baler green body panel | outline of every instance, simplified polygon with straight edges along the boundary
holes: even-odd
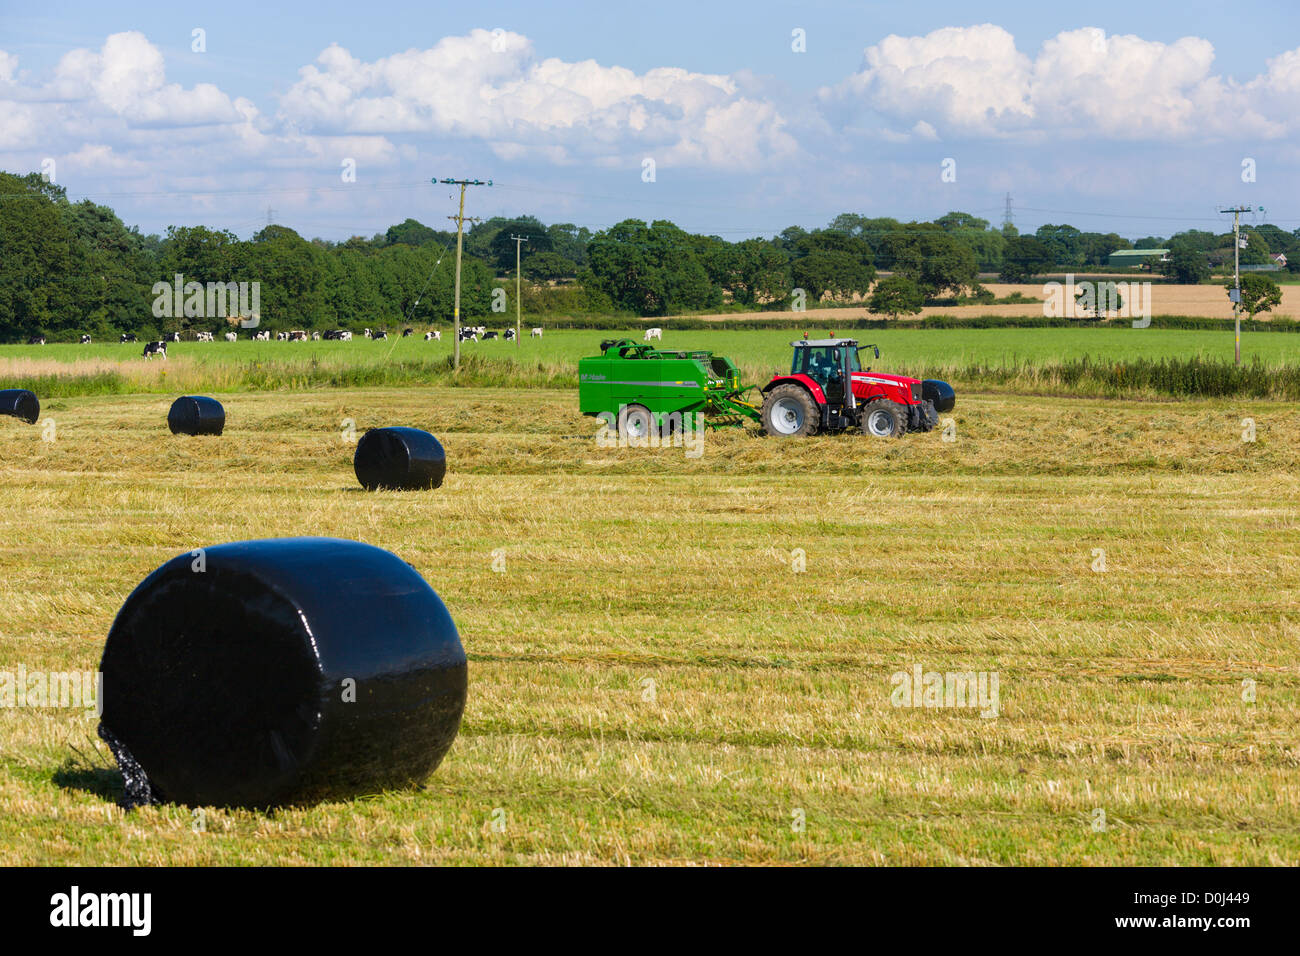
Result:
[[[586,415],[612,414],[616,417],[625,406],[640,405],[648,409],[662,422],[662,416],[677,413],[683,415],[697,413],[757,416],[756,409],[735,397],[743,391],[737,366],[728,358],[705,351],[661,351],[626,340],[602,344],[602,355],[579,359],[579,410]]]

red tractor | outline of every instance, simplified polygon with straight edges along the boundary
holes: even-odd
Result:
[[[930,431],[938,422],[938,414],[950,411],[955,406],[955,393],[949,383],[874,372],[860,364],[858,343],[853,339],[795,340],[792,366],[789,375],[776,375],[762,390],[761,422],[767,434],[781,437],[802,436],[857,427],[865,434],[883,438],[898,437],[909,431]],[[878,359],[881,352],[875,345],[867,345]]]

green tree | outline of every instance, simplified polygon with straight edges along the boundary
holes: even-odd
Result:
[[[975,255],[969,248],[933,224],[911,223],[885,237],[883,244],[884,255],[895,273],[912,278],[927,298],[933,298],[946,291],[959,296],[963,290],[976,284],[978,276],[978,267]]]
[[[84,280],[87,256],[61,207],[67,204],[62,189],[33,176],[19,177],[0,172],[0,335],[17,342],[40,333],[50,333],[80,322],[79,313],[87,298]]]
[[[1257,313],[1271,311],[1274,306],[1280,305],[1282,298],[1282,290],[1272,278],[1259,273],[1247,273],[1240,276],[1241,286],[1240,307],[1252,320]],[[1230,280],[1224,287],[1231,293],[1234,287]]]
[[[512,237],[519,236],[528,240],[520,245],[519,254],[521,262],[538,253],[548,252],[552,250],[551,237],[545,226],[533,216],[524,216],[508,222],[505,227],[497,232],[489,244],[488,253],[489,260],[495,265],[501,275],[513,275],[516,261],[516,243]]]
[[[1050,249],[1040,240],[1032,236],[1017,236],[1007,240],[1003,255],[1003,263],[1000,278],[1006,283],[1025,283],[1033,281],[1034,276],[1049,271],[1055,261]]]
[[[1178,242],[1171,242],[1170,253],[1167,262],[1158,263],[1158,268],[1175,283],[1184,284],[1197,284],[1209,280],[1212,272],[1205,253],[1196,249],[1194,245]]]
[[[952,211],[934,220],[934,224],[948,232],[952,232],[959,229],[973,229],[984,232],[989,226],[988,220],[976,217],[968,213],[956,211]]]
[[[876,285],[867,302],[868,311],[877,314],[884,314],[894,319],[905,314],[916,314],[921,311],[924,303],[924,295],[915,282],[906,276],[896,275],[882,278]]]
[[[531,254],[521,262],[524,276],[532,280],[539,281],[554,280],[575,277],[579,270],[578,264],[555,252],[545,251]]]

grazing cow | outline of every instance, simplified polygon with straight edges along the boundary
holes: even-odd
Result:
[[[214,342],[214,335],[210,332],[201,331],[196,333],[196,339],[200,342]]]
[[[282,331],[276,333],[276,341],[288,341],[288,333]]]
[[[441,334],[440,330],[432,330],[426,332],[424,336],[425,341],[435,340],[440,341],[441,337]]]
[[[484,333],[482,337],[484,341],[493,340],[499,337],[497,332],[493,331],[489,331]]]
[[[323,337],[325,340],[352,341],[353,333],[348,330],[336,329],[326,331]]]
[[[413,328],[406,328],[402,333],[402,338],[409,337],[413,334]]]
[[[516,339],[517,333],[515,329],[507,329],[504,334],[504,338],[508,341],[512,341]]]
[[[169,332],[164,334],[164,341],[169,343],[174,342],[180,342],[181,340],[179,332]]]
[[[322,334],[318,331],[312,333],[312,339],[315,341],[320,341],[322,338]]]
[[[270,341],[270,334],[269,330],[263,330],[254,333],[252,338],[256,341]]]
[[[543,334],[543,329],[540,327],[534,327],[530,333],[530,337],[537,338],[542,338]]]
[[[473,328],[466,327],[461,329],[459,333],[459,337],[460,341],[465,341],[472,340],[477,341],[478,337],[477,331]]]
[[[380,330],[382,331],[375,332],[372,336],[374,340],[385,340],[388,338],[388,334],[386,330]]]
[[[80,344],[91,344],[92,339],[90,335],[86,334],[82,334],[80,337]]]
[[[373,338],[373,331],[369,328],[364,328],[363,333],[364,337],[368,339]]]
[[[138,338],[136,334],[132,333],[122,333],[120,337],[119,344],[135,343],[138,342]]]
[[[233,342],[237,341],[238,337],[237,333],[233,331],[228,331],[230,332],[225,333],[225,339],[229,342]]]
[[[27,344],[32,345],[46,345],[46,338],[42,335],[30,337]]]
[[[649,341],[653,339],[662,339],[662,328],[648,328],[644,334],[644,341]]]
[[[142,355],[147,360],[151,360],[154,355],[158,355],[165,360],[167,358],[166,345],[166,341],[146,342]]]
[[[302,330],[291,330],[286,335],[286,341],[308,341],[308,335],[306,331]]]

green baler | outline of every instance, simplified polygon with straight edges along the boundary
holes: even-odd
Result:
[[[620,433],[630,437],[644,436],[652,425],[660,429],[675,427],[689,415],[702,413],[707,428],[741,425],[745,419],[760,420],[760,408],[740,397],[754,386],[742,386],[738,367],[730,359],[705,350],[683,351],[662,350],[627,339],[602,341],[601,355],[579,359],[579,400],[581,413],[600,417],[617,426]]]

